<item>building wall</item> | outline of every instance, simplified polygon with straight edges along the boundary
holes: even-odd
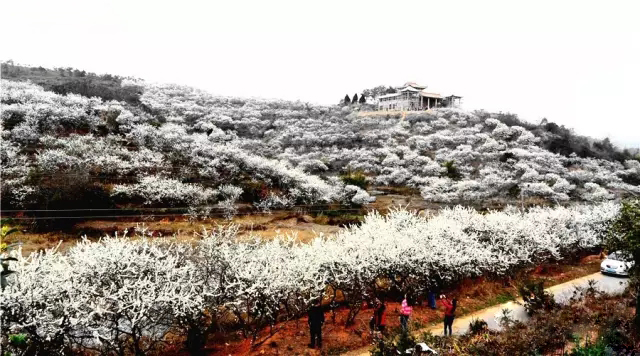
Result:
[[[419,102],[419,98],[414,98],[410,99],[398,98],[400,99],[385,101],[379,101],[378,106],[379,110],[409,110],[411,106],[410,102],[414,102],[415,107],[414,110],[418,109]]]
[[[378,101],[378,110],[400,110],[404,111],[411,110],[427,110],[427,100],[431,100],[429,107],[433,109],[436,105],[436,103],[441,104],[441,99],[429,98],[424,97],[423,109],[420,108],[420,98],[414,98],[406,99],[399,97],[398,99],[386,101]],[[413,109],[411,109],[411,102],[415,103]]]

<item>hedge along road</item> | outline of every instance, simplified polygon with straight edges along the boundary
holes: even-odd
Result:
[[[595,273],[544,289],[553,294],[557,303],[566,303],[571,297],[577,288],[587,288],[590,280],[595,281],[595,288],[603,292],[610,294],[619,294],[623,292],[628,284],[628,279],[619,277],[605,275],[600,273]],[[466,333],[472,320],[477,319],[481,319],[487,322],[489,328],[499,330],[500,327],[495,317],[501,315],[504,309],[510,310],[510,315],[514,320],[525,321],[529,318],[522,304],[522,298],[513,302],[509,302],[481,310],[455,319],[452,328],[453,334],[459,335]],[[415,331],[414,334],[418,335],[424,331],[429,331],[435,335],[443,335],[443,323],[439,323],[427,328]],[[361,356],[370,355],[369,351],[370,347],[366,347],[343,354],[343,356]],[[459,303],[464,303],[464,300],[460,300]]]

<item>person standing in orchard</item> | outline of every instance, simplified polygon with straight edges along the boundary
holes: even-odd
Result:
[[[452,334],[452,325],[454,320],[456,307],[457,307],[457,299],[451,300],[447,299],[445,295],[441,295],[442,303],[445,309],[444,324],[444,335],[447,336],[447,328],[449,331],[449,336],[453,335]]]
[[[386,308],[385,303],[379,300],[376,300],[376,305],[374,313],[374,325],[375,331],[380,331],[378,332],[384,333],[386,326],[386,317],[385,312]]]
[[[309,308],[308,322],[310,329],[310,338],[311,338],[309,346],[311,348],[315,348],[316,342],[319,349],[322,347],[322,327],[325,320],[323,311],[320,306],[320,302],[317,298],[316,300],[314,300],[310,309]]]
[[[405,296],[401,304],[400,317],[401,326],[404,332],[408,330],[408,323],[410,316],[412,312],[412,300],[409,299],[405,293]]]

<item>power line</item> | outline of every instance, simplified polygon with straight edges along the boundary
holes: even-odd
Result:
[[[88,181],[99,182],[120,181],[131,182],[131,184],[137,184],[143,178],[155,176],[153,174],[149,175],[143,175],[139,177],[110,177],[88,176],[70,174],[68,175],[63,174],[59,175],[45,175],[31,176],[31,178],[41,178],[48,179],[76,177],[85,178]],[[177,181],[183,184],[204,183],[211,183],[217,186],[224,184],[224,178],[184,178],[160,177],[158,178],[171,179]],[[29,175],[10,177],[6,175],[0,175],[4,180],[11,179],[30,179]],[[266,187],[279,186],[277,184]],[[238,185],[242,185],[242,183],[237,183]]]
[[[90,173],[85,174],[71,173],[59,173],[37,174],[16,175],[15,178],[19,178],[26,177],[30,176],[35,178],[50,177],[48,178],[57,177],[77,177],[98,178],[102,178],[116,180],[121,179],[130,180],[144,178],[150,175],[161,175],[164,173],[172,174],[174,172],[160,171],[153,172],[139,172],[132,176],[127,176],[93,175]],[[215,181],[217,182],[221,180],[221,178],[192,177],[191,177],[161,177],[164,178],[177,180],[198,181]],[[1,174],[6,179],[12,174]]]
[[[187,214],[133,214],[129,215],[116,215],[82,216],[63,216],[41,217],[9,217],[13,220],[49,220],[72,219],[95,219],[118,218],[134,218],[163,217],[184,217],[189,215]],[[270,215],[276,212],[295,212],[288,210],[275,210],[267,212],[254,212],[230,214],[228,215],[236,216],[263,215]],[[211,213],[205,215],[212,217],[224,217],[229,214],[221,213]],[[308,212],[320,213],[334,211],[332,210],[308,210]],[[340,209],[340,211],[355,211],[359,212],[363,210],[359,209]]]
[[[141,211],[139,210],[148,211],[179,210],[198,209],[226,209],[217,205],[205,205],[207,206],[179,207],[146,207],[134,208],[130,207],[126,208],[86,208],[64,209],[0,209],[0,212],[50,212],[73,211]],[[303,204],[290,206],[290,208],[303,207],[325,207],[337,204],[332,204],[328,203],[326,204]],[[348,204],[338,204],[341,206],[352,207]],[[292,208],[278,211],[293,211]]]

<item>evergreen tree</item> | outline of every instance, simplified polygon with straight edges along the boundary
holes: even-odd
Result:
[[[349,105],[351,102],[351,100],[349,96],[347,95],[349,94],[345,95],[344,99],[344,103],[345,105]]]
[[[359,103],[361,104],[365,104],[366,102],[366,96],[365,98],[364,94],[360,96]]]
[[[351,103],[354,104],[358,103],[358,97],[356,92],[353,97]]]
[[[609,228],[609,233],[607,245],[610,251],[617,251],[622,252],[629,256],[634,263],[631,267],[628,272],[631,279],[631,288],[635,289],[636,299],[636,306],[640,301],[640,199],[633,199],[622,203],[622,207],[618,216]],[[636,308],[634,321],[636,328],[636,332],[640,333],[640,308]]]

